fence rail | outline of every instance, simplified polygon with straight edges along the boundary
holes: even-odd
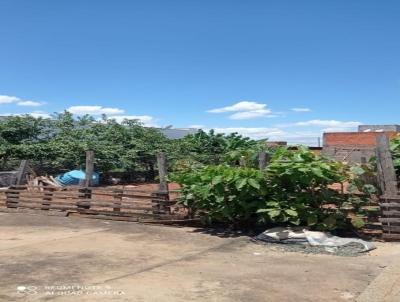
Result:
[[[385,240],[389,240],[400,241],[400,199],[398,181],[390,150],[389,139],[385,134],[377,136],[377,146],[376,153],[377,161],[378,181],[383,194],[380,198],[381,218],[379,219],[382,225],[383,234],[382,238]]]
[[[80,187],[57,188],[51,187],[36,187],[17,185],[4,190],[5,198],[5,202],[3,207],[10,209],[28,209],[46,211],[65,211],[77,214],[92,215],[99,215],[111,219],[121,217],[142,218],[160,220],[174,220],[183,219],[182,214],[179,218],[176,214],[172,214],[171,207],[175,202],[169,200],[169,194],[167,191],[153,190],[141,190],[118,188],[102,188]]]

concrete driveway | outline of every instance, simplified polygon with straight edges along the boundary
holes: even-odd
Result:
[[[195,229],[145,225],[132,223],[37,215],[0,213],[0,301],[183,301],[247,301],[355,301],[358,296],[365,301],[374,294],[389,300],[397,295],[396,279],[399,271],[392,263],[400,254],[400,247],[396,244],[378,244],[378,249],[367,255],[354,258],[284,252],[279,250],[250,242],[248,237],[226,237],[207,234]],[[374,284],[385,283],[386,270],[390,275],[391,292],[387,294],[388,289],[373,289]]]

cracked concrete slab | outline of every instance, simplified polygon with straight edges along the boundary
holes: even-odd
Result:
[[[364,256],[353,258],[283,252],[272,247],[254,244],[245,236],[227,236],[211,234],[192,228],[180,228],[107,221],[36,215],[0,213],[0,301],[172,301],[319,301],[353,301],[375,281],[399,252],[396,244],[378,244],[378,249]]]

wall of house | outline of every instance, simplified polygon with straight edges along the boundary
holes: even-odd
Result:
[[[360,125],[358,128],[359,133],[360,132],[369,131],[376,131],[395,132],[400,132],[400,125]]]
[[[371,146],[376,147],[376,140],[377,136],[382,134],[382,132],[334,132],[332,133],[324,133],[323,138],[323,147],[336,146]],[[390,139],[396,137],[397,132],[392,131],[390,132],[384,132]]]
[[[375,155],[375,147],[367,147],[361,148],[357,146],[336,146],[332,147],[323,147],[323,153],[332,157],[339,161],[353,163],[362,163],[365,159],[365,161],[369,161],[371,157]]]
[[[360,163],[364,160],[368,161],[371,157],[375,155],[376,141],[377,136],[382,134],[382,132],[337,132],[333,133],[324,133],[323,140],[323,153],[328,155],[338,160],[353,163]],[[384,132],[390,139],[395,137],[398,133],[392,131],[390,132]]]

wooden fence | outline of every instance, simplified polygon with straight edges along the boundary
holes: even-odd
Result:
[[[169,200],[169,193],[166,191],[159,191],[141,190],[121,188],[107,188],[75,187],[61,188],[21,186],[13,186],[4,191],[5,197],[5,207],[8,209],[28,209],[44,211],[63,211],[80,215],[86,215],[87,217],[95,215],[93,218],[102,218],[120,220],[138,221],[155,220],[175,220],[184,219],[184,217],[172,214],[171,207],[174,203]]]
[[[86,152],[86,164],[85,179],[81,182],[79,186],[57,187],[51,186],[43,186],[21,185],[23,179],[28,167],[28,161],[22,161],[21,166],[17,174],[17,182],[5,190],[1,191],[3,198],[0,197],[0,207],[9,211],[32,210],[43,212],[57,212],[94,218],[114,219],[115,220],[167,222],[167,221],[176,222],[186,221],[185,211],[178,213],[171,211],[171,206],[176,203],[170,201],[167,181],[166,178],[166,158],[164,153],[157,154],[157,163],[159,174],[159,180],[158,189],[151,189],[147,190],[121,187],[91,187],[91,182],[94,169],[94,153],[90,150]]]
[[[381,216],[380,221],[382,223],[383,235],[383,240],[391,240],[400,241],[400,198],[398,185],[398,181],[391,154],[388,137],[384,134],[377,136],[377,145],[376,154],[377,160],[378,182],[382,192],[380,199]]]

